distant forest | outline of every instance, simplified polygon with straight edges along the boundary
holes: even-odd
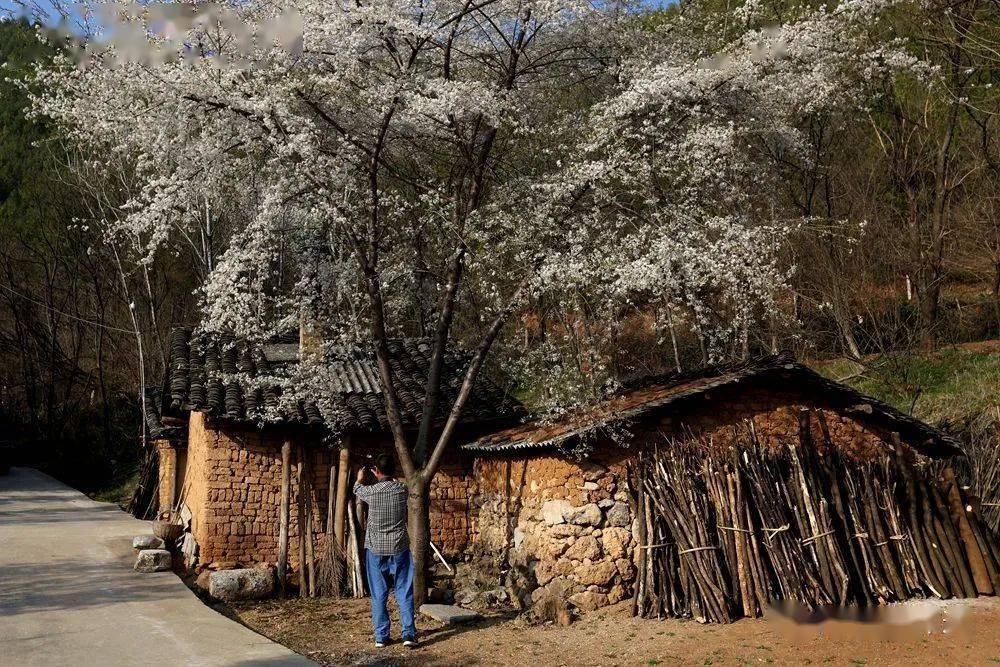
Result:
[[[781,312],[765,314],[713,358],[737,358],[789,348],[808,360],[851,359],[860,362],[911,350],[932,351],[948,345],[1000,338],[1000,21],[996,2],[921,2],[921,11],[897,15],[896,32],[912,51],[938,68],[938,85],[924,86],[900,76],[852,114],[815,115],[799,130],[809,139],[810,160],[784,163],[782,201],[791,214],[807,220],[780,252],[792,278],[776,299]],[[0,83],[0,436],[20,461],[40,464],[68,482],[89,490],[103,489],[133,477],[143,457],[144,431],[139,390],[158,388],[163,379],[169,327],[198,322],[197,286],[203,283],[205,262],[191,261],[192,252],[217,253],[225,239],[205,239],[158,254],[151,264],[99,224],[103,211],[124,201],[126,184],[86,177],[88,166],[105,158],[72,150],[46,126],[26,117],[27,96],[13,80],[53,54],[27,22],[0,22],[0,59],[5,65]],[[621,314],[636,321],[607,355],[616,376],[696,367],[713,354],[697,331],[679,326],[667,336],[650,332],[642,312]],[[526,327],[505,344],[571,327],[586,336],[588,312],[581,308],[572,325],[540,299],[520,316]],[[414,336],[424,334],[420,305],[436,299],[431,289],[415,296]],[[668,23],[683,14],[684,2],[647,20]],[[521,393],[529,401],[537,388],[525,385]]]

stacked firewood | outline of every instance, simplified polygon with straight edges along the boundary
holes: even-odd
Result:
[[[810,606],[882,604],[917,597],[972,597],[1000,590],[1000,550],[946,464],[922,461],[897,438],[877,460],[858,460],[842,452],[829,440],[813,442],[808,413],[804,413],[799,437],[778,448],[759,443],[751,424],[737,429],[731,444],[723,448],[696,438],[664,444],[638,457],[630,473],[639,539],[636,558],[638,573],[632,611],[645,617],[691,617],[704,622],[730,622],[738,618],[761,616],[769,604],[782,600],[797,600]]]

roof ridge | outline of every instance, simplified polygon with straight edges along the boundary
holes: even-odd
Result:
[[[621,387],[616,393],[623,393],[630,390],[639,389],[657,384],[667,385],[710,376],[741,371],[752,367],[756,368],[773,367],[789,364],[798,364],[792,351],[788,350],[783,350],[776,353],[753,356],[747,359],[703,365],[687,371],[648,374],[627,379],[622,382]]]
[[[541,418],[536,417],[517,426],[484,436],[472,442],[461,445],[460,449],[473,452],[499,452],[511,450],[558,448],[568,441],[607,424],[626,422],[683,399],[702,394],[718,387],[735,384],[776,371],[793,372],[808,383],[823,390],[822,394],[835,403],[842,403],[841,409],[846,413],[865,412],[922,441],[914,447],[928,456],[949,456],[963,453],[959,443],[953,438],[930,425],[852,387],[825,377],[786,354],[762,356],[745,362],[699,369],[694,373],[650,376],[602,399],[581,405],[556,418],[552,424],[540,424]],[[613,412],[602,411],[601,407],[614,408]],[[581,421],[572,424],[573,418]],[[856,409],[860,405],[866,409]]]

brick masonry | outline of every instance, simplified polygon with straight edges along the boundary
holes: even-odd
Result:
[[[194,412],[190,414],[187,450],[179,451],[167,441],[158,441],[160,460],[160,507],[170,507],[171,496],[188,507],[192,513],[191,531],[199,547],[199,563],[206,565],[213,562],[276,563],[278,547],[282,430],[259,431],[211,421],[202,413]],[[433,541],[447,556],[456,557],[466,548],[470,535],[468,492],[469,464],[447,460],[432,484],[430,510]],[[302,442],[312,474],[312,491],[310,495],[314,523],[313,540],[318,553],[326,527],[329,467],[337,456],[326,445],[300,439],[293,444],[289,552],[290,567],[297,570],[299,523],[296,509],[299,497],[297,445]],[[385,438],[374,437],[352,439],[352,455],[356,464],[366,454],[385,450],[388,446]],[[177,488],[176,495],[169,493],[169,488]]]

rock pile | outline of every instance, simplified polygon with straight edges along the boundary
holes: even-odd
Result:
[[[565,500],[551,500],[543,503],[536,521],[523,522],[516,530],[522,533],[521,546],[512,553],[514,563],[528,569],[538,587],[531,592],[532,605],[553,595],[566,599],[577,608],[586,611],[617,602],[625,598],[635,577],[635,570],[631,557],[634,543],[630,529],[631,515],[627,503],[613,500],[603,509],[597,502],[575,507]]]

